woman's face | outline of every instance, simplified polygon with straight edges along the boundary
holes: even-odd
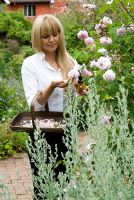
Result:
[[[49,33],[43,34],[41,37],[42,51],[44,52],[48,52],[50,53],[55,52],[59,45],[59,32],[56,28],[53,32]]]

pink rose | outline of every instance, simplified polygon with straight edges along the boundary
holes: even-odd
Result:
[[[89,77],[93,75],[91,71],[87,70],[87,68],[84,68],[84,70],[82,72],[83,75],[88,76],[89,76]]]
[[[116,77],[115,73],[111,70],[107,70],[103,75],[103,79],[109,82],[113,81],[113,79],[114,81]]]
[[[98,67],[99,68],[100,67],[100,63],[97,61],[94,60],[90,62],[90,66],[91,68],[94,67]]]
[[[98,35],[99,34],[100,34],[102,30],[101,29],[101,24],[97,24],[95,25],[95,29]]]
[[[109,38],[103,37],[101,37],[100,40],[100,44],[104,45],[111,44],[112,44],[112,39],[108,37]]]
[[[70,70],[68,74],[68,77],[74,78],[78,78],[79,74],[79,71],[75,68],[74,68]]]
[[[98,61],[99,65],[98,68],[102,70],[105,70],[111,67],[111,58],[107,56],[108,57],[102,56],[98,59],[97,63]]]
[[[126,28],[124,27],[120,27],[122,28],[117,29],[117,35],[120,36],[124,35],[126,31]]]
[[[96,24],[95,26],[95,30],[99,30],[101,28],[101,24]]]
[[[77,34],[78,38],[82,40],[87,38],[88,36],[88,32],[85,30],[80,30]]]
[[[84,39],[85,44],[88,45],[93,45],[94,43],[94,41],[92,37],[86,37],[88,38]]]

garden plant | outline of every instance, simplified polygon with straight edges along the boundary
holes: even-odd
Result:
[[[40,130],[35,131],[36,148],[33,148],[29,138],[27,146],[28,150],[37,166],[39,170],[38,175],[33,177],[34,184],[39,188],[41,199],[46,198],[49,200],[86,200],[130,200],[134,199],[134,155],[133,151],[134,139],[133,125],[134,113],[133,101],[134,97],[134,33],[134,2],[131,0],[86,0],[76,10],[73,3],[70,2],[66,12],[58,15],[63,24],[65,31],[67,49],[71,54],[79,63],[79,68],[83,75],[83,81],[88,87],[88,91],[87,96],[71,96],[70,87],[68,89],[68,101],[69,105],[65,111],[65,119],[67,120],[67,125],[64,131],[65,133],[64,141],[68,149],[64,159],[64,163],[66,167],[66,173],[61,173],[58,178],[58,181],[55,181],[53,169],[59,164],[56,161],[56,156],[50,155],[50,164],[44,165],[42,161],[46,159],[46,152],[51,151],[49,146],[40,134]],[[16,152],[21,152],[26,150],[25,142],[28,138],[27,133],[13,133],[9,128],[9,123],[12,117],[19,112],[29,110],[25,100],[24,93],[22,86],[20,71],[24,58],[33,53],[31,46],[30,33],[32,22],[26,20],[22,13],[7,13],[0,11],[0,39],[0,92],[0,160],[12,155]],[[0,188],[5,188],[3,195],[8,200],[10,196],[6,187],[0,181]],[[81,145],[81,133],[85,142]],[[71,115],[71,119],[66,117]]]
[[[133,149],[134,129],[132,121],[128,119],[127,96],[127,91],[121,87],[117,96],[117,105],[119,112],[116,114],[112,107],[108,112],[104,104],[100,104],[100,98],[97,94],[96,88],[92,82],[88,84],[92,86],[91,92],[88,95],[85,104],[82,105],[82,109],[86,111],[86,122],[87,126],[84,130],[83,136],[87,138],[84,143],[79,142],[79,138],[82,134],[78,127],[79,122],[82,118],[82,114],[79,108],[79,104],[76,98],[69,95],[69,105],[66,111],[72,119],[67,118],[67,125],[64,130],[65,134],[64,141],[68,149],[68,150],[64,158],[64,164],[66,167],[66,173],[60,173],[58,177],[58,182],[55,178],[54,168],[57,167],[56,156],[51,154],[51,149],[42,135],[41,135],[39,130],[35,131],[34,135],[35,141],[34,147],[30,139],[28,143],[28,149],[34,163],[38,170],[38,174],[33,177],[33,181],[39,191],[40,199],[77,200],[83,199],[81,200],[89,199],[99,200],[101,199],[106,200],[110,199],[119,200],[133,199],[134,195],[134,178],[133,169],[134,165],[133,156],[134,156]],[[47,164],[45,163],[49,152],[49,158],[50,162]],[[84,108],[88,105],[88,110]]]

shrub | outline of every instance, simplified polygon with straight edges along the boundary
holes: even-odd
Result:
[[[18,132],[14,132],[9,129],[9,124],[7,123],[1,123],[0,126],[0,159],[2,159],[6,158],[10,156],[14,156],[17,152],[22,152],[26,151],[26,145],[27,135],[26,133]]]
[[[115,112],[112,108],[108,111],[104,105],[100,104],[100,99],[96,92],[96,88],[92,82],[92,89],[88,95],[87,101],[88,109],[86,112],[86,123],[88,126],[83,134],[86,139],[81,150],[79,149],[78,142],[79,131],[78,128],[79,121],[82,117],[79,107],[77,99],[69,97],[69,106],[67,107],[66,114],[68,113],[71,119],[67,119],[67,125],[64,131],[65,133],[64,141],[68,151],[64,158],[66,169],[66,173],[60,173],[58,177],[59,181],[55,180],[55,175],[53,170],[56,165],[56,155],[48,157],[50,159],[50,163],[46,164],[45,161],[47,158],[46,152],[50,153],[50,148],[47,144],[45,139],[42,138],[39,131],[35,131],[35,146],[30,141],[28,146],[31,157],[39,171],[34,177],[34,183],[39,190],[38,194],[41,198],[45,198],[53,200],[56,199],[69,199],[73,200],[77,199],[79,200],[92,199],[97,200],[104,199],[102,200],[115,199],[133,199],[134,183],[133,164],[134,166],[133,158],[134,154],[133,149],[133,141],[134,137],[133,130],[133,121],[128,119],[127,100],[127,92],[121,87],[118,96],[117,94],[118,106],[118,112]],[[49,149],[47,152],[46,147]]]
[[[3,36],[7,33],[8,29],[9,21],[6,13],[2,12],[0,12],[0,19],[2,19],[0,22],[0,35]]]
[[[12,79],[8,81],[5,79],[1,77],[0,78],[0,88],[1,92],[0,103],[0,121],[4,121],[11,117],[21,110],[28,109],[28,107],[25,100],[24,96],[24,92],[22,88],[22,86],[19,82]]]
[[[101,98],[101,101],[106,103],[109,108],[112,105],[116,110],[117,104],[116,94],[119,90],[119,85],[122,84],[128,89],[128,103],[129,115],[133,118],[134,113],[134,109],[132,109],[134,94],[132,89],[133,87],[132,81],[134,76],[133,62],[134,54],[133,56],[134,49],[133,42],[134,38],[133,35],[134,31],[133,24],[133,3],[129,3],[127,1],[115,1],[110,5],[105,3],[105,1],[94,1],[96,4],[96,9],[94,10],[87,9],[80,10],[80,19],[75,12],[73,16],[74,20],[70,20],[72,23],[68,25],[68,23],[66,24],[67,28],[70,27],[72,28],[72,32],[76,32],[74,30],[75,24],[74,26],[73,21],[80,23],[76,20],[79,18],[81,22],[86,19],[86,23],[81,25],[81,28],[78,23],[76,26],[77,33],[73,33],[76,35],[72,37],[70,29],[68,34],[67,32],[67,45],[71,40],[71,44],[68,49],[77,60],[80,65],[85,64],[86,68],[92,72],[94,81],[96,82],[97,88]],[[80,39],[74,39],[77,35],[80,30],[87,30],[89,38],[85,38],[89,40],[88,41]],[[83,78],[84,82],[88,85],[88,80],[91,79],[87,77]],[[97,52],[105,48],[107,52],[105,55],[101,52]],[[119,32],[120,27],[126,31],[120,35]],[[103,59],[109,59],[110,64],[106,69],[106,65],[107,61]],[[91,38],[95,41],[92,46],[89,41]],[[99,66],[97,65],[99,59],[103,60]],[[105,19],[105,23],[107,20],[107,24],[103,23],[103,19]],[[74,42],[75,46],[74,45],[72,39],[79,42]],[[109,39],[104,42],[104,41],[105,37]],[[102,25],[100,29],[96,27]],[[71,45],[73,46],[73,51],[72,52]],[[111,80],[108,80],[107,77],[110,77]]]
[[[73,10],[69,10],[67,13],[56,16],[59,18],[63,25],[65,33],[66,45],[67,48],[72,55],[76,50],[76,46],[78,51],[79,47],[80,48],[82,43],[81,42],[78,38],[77,35],[78,30],[81,28],[81,23],[83,16],[83,15],[79,13],[79,16],[77,12]]]
[[[0,17],[2,20],[0,22],[0,36],[4,38],[6,37],[10,39],[14,39],[14,38],[21,42],[23,44],[30,44],[31,38],[31,28],[32,22],[25,19],[24,15],[20,12],[12,12],[10,13],[6,12],[7,13],[2,12],[0,13]]]

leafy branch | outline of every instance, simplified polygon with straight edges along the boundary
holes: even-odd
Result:
[[[134,18],[125,6],[122,1],[119,0],[120,3],[129,16],[134,20]]]

